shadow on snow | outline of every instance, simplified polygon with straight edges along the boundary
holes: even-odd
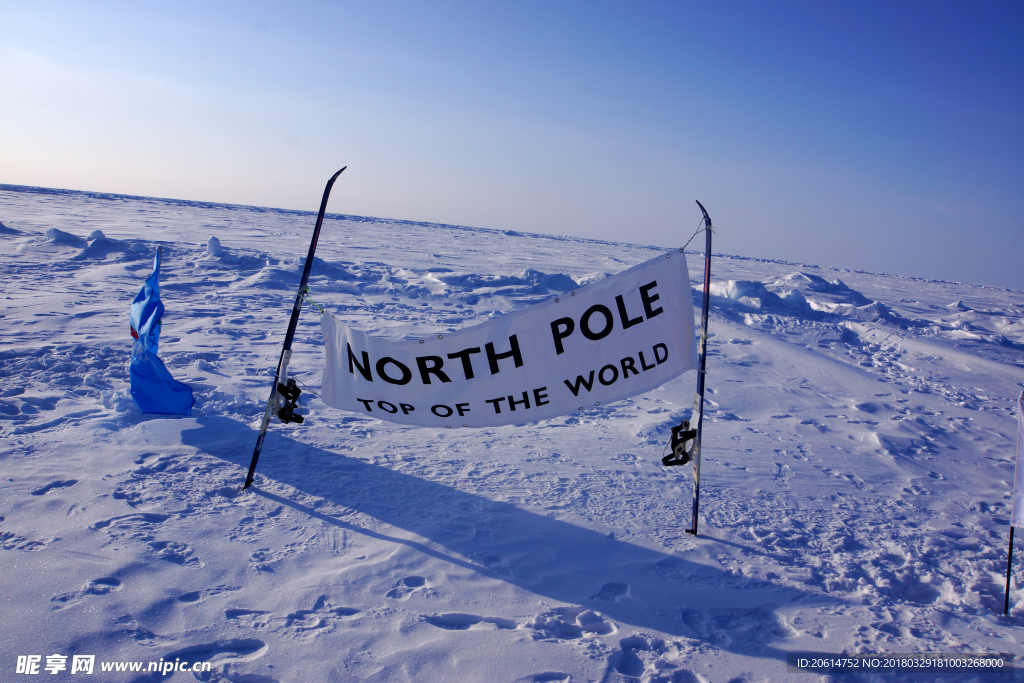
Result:
[[[546,599],[597,612],[619,624],[699,640],[715,647],[751,656],[785,660],[785,652],[772,644],[796,635],[776,612],[794,604],[838,606],[842,601],[730,572],[606,536],[595,531],[431,481],[300,442],[273,431],[266,440],[254,493],[330,525],[433,557],[469,573],[505,581]],[[199,428],[182,432],[182,443],[246,469],[249,448],[238,448],[255,442],[255,432],[249,426],[227,418],[210,417],[199,419]],[[263,476],[329,503],[328,512],[256,488]],[[347,520],[350,511],[362,513],[392,527],[395,532],[374,531]]]

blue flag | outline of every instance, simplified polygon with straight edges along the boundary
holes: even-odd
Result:
[[[157,356],[159,337],[164,306],[160,300],[158,283],[161,251],[157,251],[153,271],[130,306],[129,316],[131,333],[134,338],[129,370],[132,396],[142,413],[190,416],[195,401],[192,389],[187,385],[174,379]]]

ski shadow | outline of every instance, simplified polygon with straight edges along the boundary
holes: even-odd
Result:
[[[698,640],[736,653],[785,661],[786,651],[776,647],[797,634],[777,612],[786,607],[840,606],[844,601],[744,576],[614,538],[592,530],[449,486],[300,442],[271,431],[266,440],[255,483],[250,492],[332,526],[421,553],[452,565],[453,572],[502,581],[564,605],[552,608],[567,624],[556,637],[578,638],[582,633],[577,616],[590,609],[616,623]],[[245,424],[221,416],[198,419],[199,428],[182,431],[182,443],[240,467],[239,488],[250,457],[243,444],[255,443],[256,432]],[[259,488],[268,479],[303,493],[303,503]],[[391,527],[383,530],[366,528],[356,521],[364,514]]]

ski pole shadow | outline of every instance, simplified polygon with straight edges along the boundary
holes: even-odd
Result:
[[[464,571],[509,583],[546,599],[598,613],[619,624],[698,640],[745,655],[785,661],[784,641],[797,634],[776,611],[791,607],[840,606],[844,601],[737,574],[615,538],[506,503],[304,443],[278,433],[269,434],[254,487],[256,494],[321,522],[383,542],[399,544]],[[243,423],[220,417],[200,418],[198,428],[182,431],[182,443],[239,467],[239,487],[248,464],[248,454],[237,446],[255,441],[255,431]],[[259,487],[266,479],[289,486],[304,495],[302,503]],[[391,527],[385,531],[370,529],[357,523],[363,514]]]

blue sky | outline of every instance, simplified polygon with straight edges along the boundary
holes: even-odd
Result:
[[[1024,288],[1024,2],[865,2],[549,2],[175,3],[0,3],[0,182],[315,210],[329,174],[348,164],[329,207],[333,212],[578,236],[671,246],[683,243],[698,225],[697,197],[717,223],[716,252]]]

